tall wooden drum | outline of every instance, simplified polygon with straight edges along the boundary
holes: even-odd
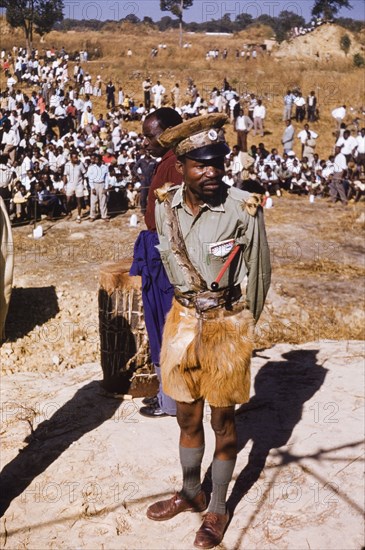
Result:
[[[128,276],[131,262],[123,262],[102,265],[100,270],[99,283],[99,324],[101,351],[101,364],[103,372],[103,388],[110,393],[127,394],[137,397],[156,395],[158,383],[151,361],[147,334],[144,321],[141,288],[141,278]]]

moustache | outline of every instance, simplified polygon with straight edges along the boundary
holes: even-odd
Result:
[[[205,180],[201,182],[201,186],[212,185],[221,185],[222,183],[222,179],[214,179],[216,180],[208,179],[210,180]]]

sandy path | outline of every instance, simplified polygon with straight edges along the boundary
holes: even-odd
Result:
[[[164,524],[151,522],[145,516],[146,507],[157,498],[167,495],[180,484],[180,470],[177,458],[178,431],[175,418],[148,420],[138,414],[139,400],[122,402],[104,397],[96,380],[100,379],[99,364],[86,364],[70,371],[42,376],[37,373],[19,373],[3,379],[1,390],[2,412],[2,483],[12,488],[10,492],[2,491],[2,508],[8,507],[1,521],[1,548],[148,549],[155,550],[192,548],[194,533],[201,523],[200,515],[183,514]],[[237,423],[241,449],[230,489],[230,504],[234,514],[221,548],[242,549],[268,548],[360,550],[363,544],[362,510],[364,493],[361,446],[364,430],[364,399],[363,342],[345,342],[317,342],[296,346],[280,344],[258,353],[253,362],[252,400],[238,412]],[[205,417],[207,438],[203,469],[205,474],[212,456],[213,442],[207,408]]]

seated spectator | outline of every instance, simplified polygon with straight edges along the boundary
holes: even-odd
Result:
[[[273,170],[270,165],[267,164],[263,173],[261,174],[260,179],[262,185],[266,193],[268,193],[271,195],[275,194],[280,197],[281,195],[280,185],[279,178]]]
[[[30,191],[27,191],[24,185],[23,185],[18,181],[15,185],[13,193],[13,203],[15,207],[15,218],[18,222],[28,218],[29,220],[28,204],[29,198],[31,194]]]
[[[136,208],[137,204],[137,198],[138,192],[134,188],[134,184],[131,182],[126,185],[126,194],[128,202],[128,209],[132,209]]]

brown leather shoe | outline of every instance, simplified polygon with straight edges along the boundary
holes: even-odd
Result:
[[[161,521],[169,520],[178,514],[185,511],[198,512],[204,511],[207,507],[205,493],[201,490],[197,495],[197,496],[190,500],[183,497],[178,493],[177,493],[171,498],[167,500],[157,502],[148,507],[147,512],[147,517],[152,520]]]
[[[218,545],[222,540],[227,526],[229,522],[229,514],[217,514],[212,512],[208,512],[205,517],[202,525],[196,534],[194,545],[196,548],[211,549]]]

